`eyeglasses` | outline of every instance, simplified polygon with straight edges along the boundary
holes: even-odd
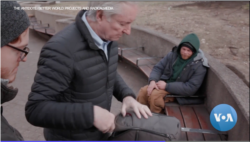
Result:
[[[28,54],[30,50],[28,47],[25,47],[23,50],[8,44],[6,45],[12,48],[21,52],[22,52],[20,56],[21,61],[23,61],[23,60]]]

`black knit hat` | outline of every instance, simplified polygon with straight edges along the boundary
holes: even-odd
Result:
[[[185,42],[181,44],[181,48],[182,47],[184,46],[189,48],[193,53],[196,52],[196,49],[192,46],[193,45],[188,42]]]
[[[20,3],[19,5],[16,1],[1,1],[1,47],[2,47],[15,39],[19,36],[28,28],[30,24],[28,16],[24,10],[19,10],[15,10],[14,7],[20,7],[20,9],[21,9]]]

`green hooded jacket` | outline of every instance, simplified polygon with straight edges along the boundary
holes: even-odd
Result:
[[[177,48],[177,52],[178,56],[177,59],[174,64],[173,68],[174,72],[173,70],[173,76],[172,74],[171,78],[166,81],[168,83],[176,81],[177,78],[181,73],[183,69],[188,63],[192,62],[195,57],[196,57],[200,47],[200,43],[198,38],[196,34],[192,33],[193,34],[190,34],[183,38],[181,42],[180,43]],[[180,54],[180,50],[182,46],[183,43],[190,43],[195,49],[196,50],[190,58],[186,60],[182,59],[181,55]]]

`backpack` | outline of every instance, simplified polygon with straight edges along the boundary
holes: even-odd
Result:
[[[164,114],[151,113],[154,115],[147,119],[143,117],[139,119],[134,112],[128,112],[124,118],[122,114],[118,114],[115,119],[115,126],[116,126],[114,131],[109,138],[109,140],[122,141],[120,140],[127,141],[148,141],[152,140],[157,141],[174,141],[179,140],[181,132],[181,127],[180,122],[177,118],[169,116],[163,115]]]

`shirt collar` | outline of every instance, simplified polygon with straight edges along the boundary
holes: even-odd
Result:
[[[8,79],[2,79],[1,77],[1,83],[5,85],[6,85],[10,82],[9,81]]]
[[[94,31],[89,24],[86,18],[86,13],[88,12],[85,12],[82,17],[83,22],[84,22],[88,29],[91,35],[94,40],[95,44],[98,46],[102,46],[106,43],[109,43],[111,41],[104,42]]]

